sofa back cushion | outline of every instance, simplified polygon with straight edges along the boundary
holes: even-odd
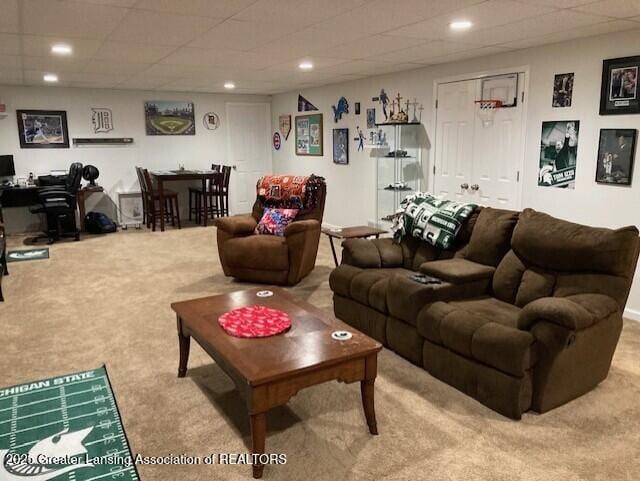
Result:
[[[514,211],[490,208],[486,206],[479,214],[476,221],[465,253],[465,257],[470,260],[479,263],[496,267],[510,248],[511,237],[518,218],[519,213]]]
[[[625,305],[637,261],[640,244],[637,227],[627,227],[615,230],[603,228],[596,228],[567,222],[526,208],[521,214],[513,233],[510,250],[498,265],[492,284],[494,295],[503,301],[512,303],[521,307],[541,297],[574,295],[580,293],[600,293],[615,298],[622,309]]]

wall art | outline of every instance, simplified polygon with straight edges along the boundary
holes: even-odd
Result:
[[[366,112],[367,124],[367,129],[374,129],[376,126],[376,121],[375,112],[376,114],[375,108],[368,108]]]
[[[309,114],[311,115],[298,116],[295,118],[296,128],[295,134],[296,148],[296,155],[323,156],[323,118],[322,114]]]
[[[554,77],[554,85],[552,103],[552,107],[558,107],[562,108],[567,107],[571,107],[574,81],[574,73],[566,73],[562,74],[556,74]]]
[[[69,141],[66,111],[32,110],[16,110],[20,144],[21,148],[69,148]]]
[[[112,111],[107,108],[91,108],[92,114],[92,125],[94,133],[108,133],[114,129]]]
[[[339,129],[333,129],[333,162],[337,164],[346,165],[349,163],[348,150],[349,139],[348,128],[341,128]]]
[[[220,120],[218,115],[214,112],[207,112],[203,117],[203,123],[205,127],[209,130],[217,130],[220,125]]]
[[[146,130],[146,134],[152,136],[175,135],[195,135],[195,129],[194,106],[193,102],[177,101],[166,101],[149,101],[144,103]]]
[[[638,90],[638,76],[640,69],[640,56],[627,57],[603,60],[603,66],[600,105],[600,115],[636,114],[640,112],[640,93]]]
[[[334,122],[337,123],[341,119],[344,114],[349,113],[349,105],[347,100],[344,96],[340,97],[340,98],[335,106],[332,106],[334,117]]]
[[[573,189],[575,185],[579,128],[579,121],[548,121],[542,123],[538,186],[560,187]]]
[[[313,111],[317,111],[318,109],[314,105],[301,95],[299,95],[298,98],[298,112]]]
[[[284,138],[285,142],[287,140],[291,130],[291,115],[280,115],[279,118],[279,128],[280,132]]]
[[[598,154],[598,161],[596,171],[596,182],[601,183],[619,185],[630,185],[632,179],[637,133],[637,129],[601,129],[600,134]]]

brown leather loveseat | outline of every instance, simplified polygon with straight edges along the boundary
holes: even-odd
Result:
[[[224,274],[243,281],[284,285],[295,285],[313,270],[317,254],[326,195],[326,184],[322,183],[317,194],[315,208],[300,211],[294,221],[285,228],[283,237],[271,235],[255,235],[254,231],[262,215],[264,209],[259,199],[255,201],[251,215],[244,215],[216,218],[218,251]]]
[[[637,227],[627,227],[615,230],[578,225],[529,209],[521,213],[485,208],[473,214],[451,250],[443,251],[410,237],[396,244],[390,239],[344,241],[342,263],[330,276],[336,316],[375,338],[402,356],[501,414],[518,420],[526,410],[545,412],[590,391],[606,378],[622,327],[622,315],[635,271],[640,243]],[[424,285],[409,278],[417,270],[443,280],[441,284]]]

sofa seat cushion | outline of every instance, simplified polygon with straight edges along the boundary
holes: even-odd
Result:
[[[461,258],[450,259],[426,262],[420,266],[420,271],[428,275],[456,284],[474,281],[482,279],[491,279],[495,269],[494,267],[485,265]]]
[[[535,338],[528,332],[517,330],[517,320],[521,309],[515,306],[491,297],[483,297],[447,303],[437,302],[423,309],[418,316],[418,332],[427,339],[443,346],[467,358],[478,361],[511,375],[522,377],[532,366],[535,360],[532,348]]]
[[[251,236],[232,238],[226,241],[223,246],[222,255],[226,264],[231,267],[249,267],[260,266],[260,270],[288,270],[289,265],[288,256],[288,248],[284,237],[264,235],[249,235]]]
[[[329,281],[332,291],[342,296],[356,301],[366,306],[371,307],[384,314],[388,314],[387,301],[387,291],[388,285],[391,279],[397,277],[407,277],[414,272],[403,268],[384,268],[364,269],[346,264],[342,264],[332,271]]]

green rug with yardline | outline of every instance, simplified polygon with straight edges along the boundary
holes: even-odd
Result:
[[[97,369],[42,380],[0,389],[0,481],[92,481],[105,480],[134,481],[139,479],[105,366]]]

